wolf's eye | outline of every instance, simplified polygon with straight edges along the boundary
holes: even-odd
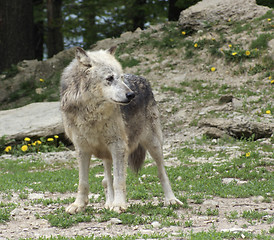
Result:
[[[112,82],[114,79],[114,77],[112,76],[110,76],[105,79],[109,82]]]

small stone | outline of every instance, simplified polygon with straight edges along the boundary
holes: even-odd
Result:
[[[158,221],[154,221],[150,224],[155,228],[159,228],[161,225]]]
[[[251,198],[252,200],[253,201],[258,203],[263,202],[264,198],[263,196],[255,196]]]
[[[231,95],[223,95],[225,96],[221,96],[219,100],[219,103],[222,104],[232,102],[232,101],[234,97]]]
[[[122,221],[120,219],[116,218],[111,218],[109,222],[112,224],[116,224],[117,225],[122,223]]]

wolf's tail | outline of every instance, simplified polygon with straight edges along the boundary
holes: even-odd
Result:
[[[135,172],[138,173],[138,172],[141,168],[144,162],[146,154],[146,149],[144,148],[139,144],[136,150],[131,153],[128,159],[128,163],[130,168]]]

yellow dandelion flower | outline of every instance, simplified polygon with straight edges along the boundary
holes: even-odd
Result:
[[[57,139],[60,137],[58,135],[54,135],[54,138]]]
[[[266,114],[271,114],[271,111],[270,110],[266,110]]]
[[[237,55],[237,52],[233,52],[232,54],[233,56]]]
[[[273,78],[270,76],[267,78],[270,80]]]
[[[23,145],[21,148],[22,151],[24,152],[28,150],[28,146],[27,145]]]
[[[269,23],[271,20],[271,18],[266,19],[268,20]]]
[[[274,80],[271,80],[271,84],[274,84]]]
[[[247,57],[248,56],[250,55],[250,51],[247,50],[245,53]]]
[[[12,147],[11,146],[7,146],[5,149],[5,152],[9,153],[7,152],[11,151]]]
[[[41,145],[43,143],[39,140],[38,139],[35,143],[39,145]]]
[[[41,78],[39,80],[40,82],[44,82],[45,80]]]
[[[180,32],[183,34],[181,35],[186,35],[186,32],[184,31]]]
[[[226,21],[231,22],[231,19],[230,18]]]
[[[213,36],[212,39],[212,41],[215,41],[216,40]]]
[[[216,71],[216,69],[217,68],[213,67],[211,69],[212,72]]]
[[[230,48],[233,46],[230,44],[227,46]]]
[[[196,44],[195,42],[194,47],[197,48],[198,46],[197,42]]]
[[[250,157],[250,152],[247,152],[246,155],[246,157]]]
[[[25,136],[24,141],[26,141],[27,142],[31,140],[30,138],[26,137]]]
[[[33,142],[32,145],[34,146],[38,143],[35,142]]]
[[[54,141],[54,139],[52,138],[48,138],[47,141],[50,142]]]

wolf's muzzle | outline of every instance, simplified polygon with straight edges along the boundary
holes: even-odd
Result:
[[[135,93],[133,92],[130,92],[126,93],[126,96],[129,101],[130,101],[135,97]]]

